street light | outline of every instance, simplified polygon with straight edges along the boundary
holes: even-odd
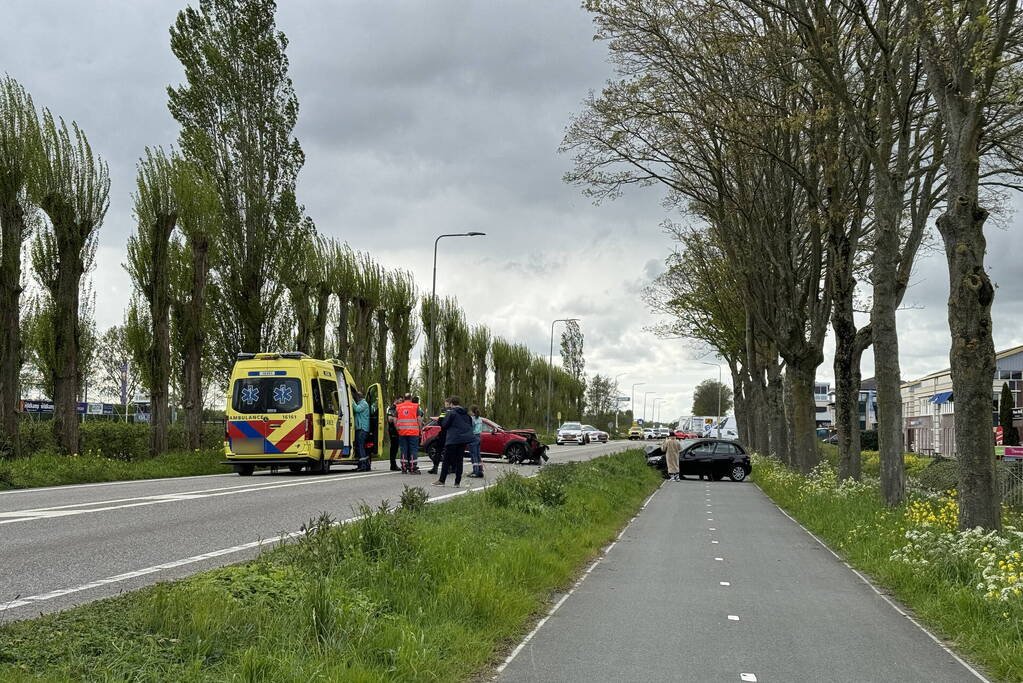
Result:
[[[717,367],[719,372],[718,387],[717,432],[717,437],[721,438],[721,413],[722,391],[723,386],[722,381],[722,367],[720,364],[703,361],[699,361],[703,364]]]
[[[645,384],[645,382],[640,382],[632,384],[632,390],[630,408],[632,412],[633,419],[633,423],[637,422],[635,413],[636,411],[635,392],[635,388]]]
[[[614,427],[617,434],[619,428],[618,423],[620,403],[620,391],[618,387],[618,380],[628,373],[621,373],[615,376],[614,385],[614,389],[616,393],[615,400],[615,420]]]
[[[474,232],[446,234],[439,235],[435,240],[433,259],[432,288],[431,297],[432,309],[430,327],[430,360],[428,366],[428,382],[426,402],[427,406],[427,418],[432,414],[431,409],[434,365],[437,361],[436,336],[435,334],[437,313],[436,298],[437,251],[440,239],[448,237],[468,237],[485,236],[487,233],[472,231]]]
[[[578,321],[578,318],[573,318],[569,319],[555,319],[551,324],[550,353],[549,359],[548,376],[547,416],[546,417],[547,428],[546,430],[549,435],[550,431],[551,405],[552,383],[553,350],[554,327],[557,322],[569,322]]]
[[[654,419],[654,423],[659,425],[659,403],[667,399],[659,397],[654,399],[652,407],[652,412]]]
[[[657,392],[643,392],[642,399],[642,421],[645,422],[647,421],[647,397],[653,394],[657,394]]]

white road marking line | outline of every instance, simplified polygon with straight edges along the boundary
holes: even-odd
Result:
[[[711,543],[714,544],[719,544],[719,541],[715,540],[712,540]]]
[[[716,528],[711,527],[710,529],[709,527],[709,531],[716,531]]]
[[[555,603],[544,617],[539,620],[536,625],[496,669],[492,680],[496,680],[505,669],[517,656],[533,638],[543,626],[579,587],[585,579],[600,562],[607,557],[608,552],[629,528],[647,506],[652,497],[660,490],[660,486],[645,501],[638,512],[626,525],[619,534],[616,540],[606,548],[588,568],[570,590]]]
[[[728,615],[727,618],[731,621],[739,621],[739,617],[736,615]]]
[[[71,594],[120,582],[166,570],[255,548],[268,544],[300,537],[304,532],[296,531],[283,534],[273,539],[263,539],[184,558],[108,577],[70,588],[60,589],[41,594],[29,596],[0,604],[0,612],[35,603],[49,600]],[[428,502],[436,502],[486,488],[486,485],[474,488],[467,488],[451,493],[430,498]],[[349,524],[364,517],[360,515],[340,520],[338,524]]]
[[[290,532],[277,537],[273,541],[264,539],[217,550],[105,578],[70,588],[61,589],[0,603],[0,612],[110,584],[125,581],[157,572],[251,549],[278,540],[294,538],[303,532]],[[478,487],[469,487],[447,494],[429,497],[428,502],[436,502],[472,492],[482,490],[494,484],[485,484]],[[389,471],[339,479],[338,481],[392,474]],[[361,518],[358,516],[339,521],[343,524]],[[331,480],[333,478],[319,478],[308,481],[318,482]],[[653,493],[640,509],[645,509]],[[535,472],[527,477],[536,476]],[[618,538],[625,532],[624,528]]]
[[[751,673],[740,673],[740,681],[744,682],[753,683],[757,683],[757,678],[755,674]]]
[[[334,482],[388,475],[389,471],[343,479],[318,478],[256,486],[227,487],[200,491],[148,496],[134,498],[57,506],[53,508],[40,508],[0,513],[0,524],[6,524],[58,517],[93,513],[189,500],[247,493],[290,487]],[[141,501],[101,507],[91,507],[108,502],[119,502],[132,500]]]
[[[714,560],[717,561],[723,561],[724,558],[720,557],[715,557]]]
[[[972,674],[979,680],[985,683],[993,683],[984,676],[948,647],[929,630],[906,612],[884,594],[863,574],[854,568],[824,542],[801,523],[779,506],[760,488],[762,494],[785,516],[809,535],[865,583],[880,597],[898,613],[906,618],[914,625],[928,636],[931,640]]]
[[[723,586],[727,586],[726,587],[731,585],[730,582],[724,581],[720,582],[719,581],[719,585]]]

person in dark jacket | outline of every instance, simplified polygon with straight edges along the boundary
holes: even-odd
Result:
[[[399,435],[396,426],[396,406],[403,401],[403,396],[396,396],[386,412],[388,427],[388,435],[390,450],[390,471],[397,471],[401,470],[396,461],[399,446]]]
[[[447,431],[444,422],[447,411],[447,403],[445,400],[445,409],[441,411],[437,418],[437,424],[439,428],[437,436],[429,448],[428,453],[433,465],[428,473],[436,475],[443,459]]]
[[[445,441],[443,463],[438,481],[434,482],[434,486],[444,486],[446,478],[449,472],[453,472],[455,476],[455,487],[460,486],[463,470],[463,461],[466,448],[474,439],[472,420],[465,408],[461,406],[460,398],[453,396],[446,400],[445,415],[441,422],[446,434]]]

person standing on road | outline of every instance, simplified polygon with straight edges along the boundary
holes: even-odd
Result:
[[[447,432],[444,421],[449,406],[445,400],[445,408],[440,413],[437,418],[438,432],[437,436],[431,444],[428,450],[428,454],[432,462],[432,468],[427,472],[431,474],[437,474],[443,458]]]
[[[477,478],[483,478],[483,468],[481,460],[481,444],[482,422],[478,406],[472,405],[469,411],[472,422],[474,440],[469,445],[470,458],[472,465],[472,473],[467,476]]]
[[[680,455],[680,444],[675,435],[671,433],[661,446],[665,456],[668,475],[671,481],[680,481],[679,457]]]
[[[422,422],[418,405],[407,394],[402,401],[395,406],[395,427],[401,447],[401,472],[409,474],[420,474],[417,461]]]
[[[388,407],[386,412],[388,425],[389,451],[390,467],[390,471],[399,471],[399,467],[396,460],[400,445],[400,436],[397,430],[396,423],[396,419],[397,415],[396,410],[397,405],[403,401],[403,396],[396,396]]]
[[[471,443],[474,438],[472,420],[465,408],[461,406],[460,398],[453,396],[445,401],[446,408],[444,417],[441,421],[442,427],[445,431],[445,441],[443,462],[439,478],[433,485],[438,486],[444,486],[446,478],[449,472],[453,472],[455,476],[455,487],[459,486],[462,478],[464,454],[467,445]]]
[[[354,411],[355,417],[355,428],[356,450],[358,458],[358,467],[356,471],[371,471],[368,455],[366,449],[366,442],[369,432],[369,406],[360,392],[354,391],[353,396],[356,402]]]

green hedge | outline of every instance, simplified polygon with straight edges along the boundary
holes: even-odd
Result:
[[[81,424],[82,450],[81,455],[89,454],[111,459],[131,461],[147,458],[150,427],[146,424],[126,423],[107,420],[87,420]],[[53,424],[51,420],[22,421],[19,428],[23,451],[28,455],[54,453],[58,451],[53,433]],[[201,445],[203,450],[222,449],[224,428],[222,424],[204,424]],[[169,433],[169,447],[171,451],[184,450],[184,425],[172,424]]]

